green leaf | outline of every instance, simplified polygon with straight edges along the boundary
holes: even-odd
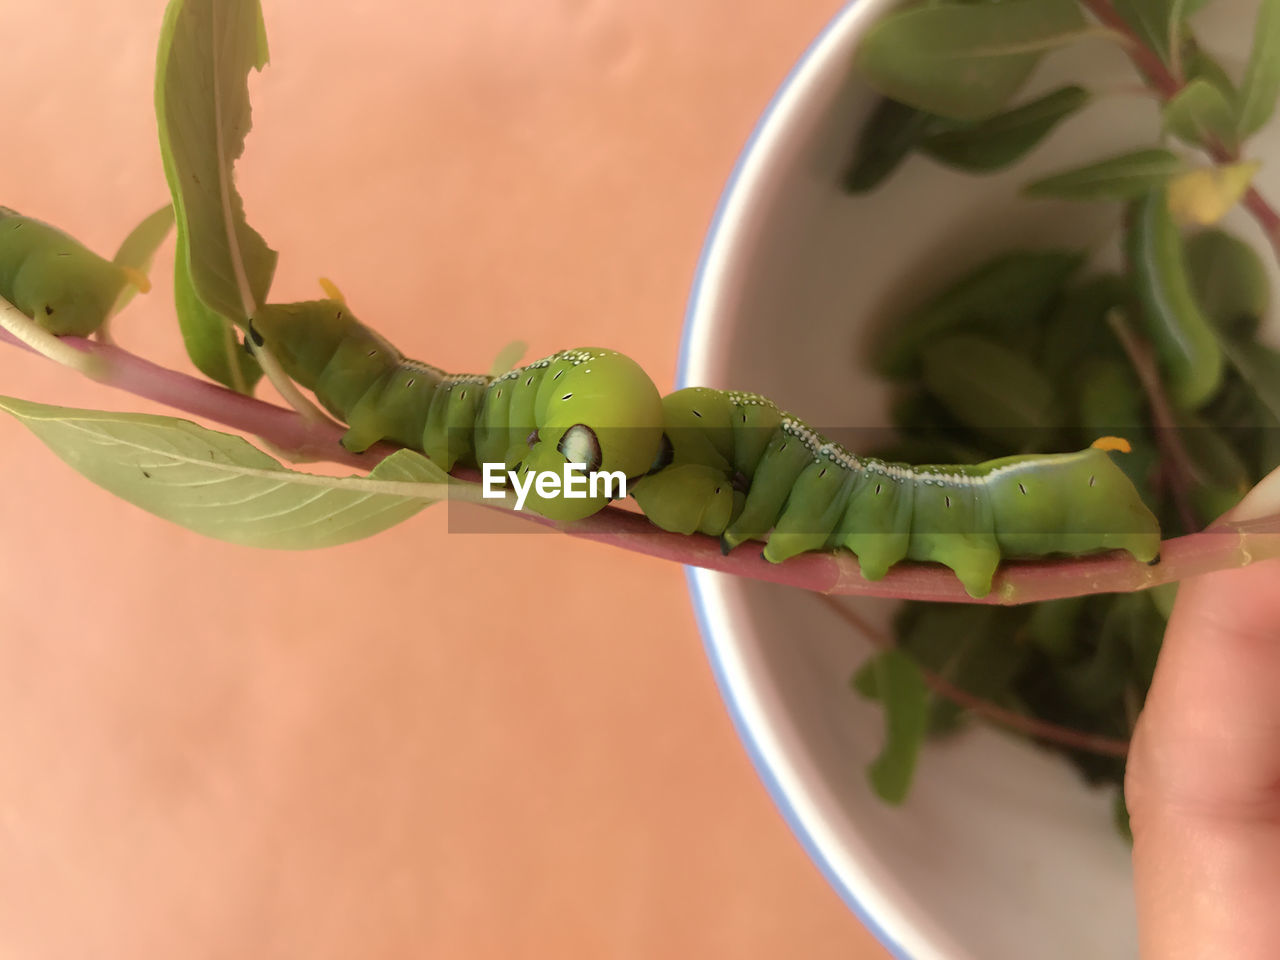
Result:
[[[158,416],[63,408],[0,396],[0,407],[18,419],[67,464],[104,489],[158,516],[212,538],[248,546],[284,549],[309,549],[332,546],[371,536],[411,517],[429,504],[445,498],[450,488],[449,476],[420,454],[403,449],[380,463],[368,477],[335,478],[291,471],[239,437],[216,432],[187,421]]]
[[[1145,593],[1150,597],[1155,608],[1163,620],[1167,621],[1171,615],[1179,586],[1177,582],[1156,585],[1148,590]]]
[[[960,169],[978,172],[993,171],[1017,161],[1029,152],[1063,120],[1084,106],[1091,99],[1087,90],[1077,86],[1066,86],[1016,108],[981,121],[968,123],[937,121],[933,130],[921,142],[921,150],[938,161]]]
[[[882,96],[860,131],[852,158],[843,180],[845,190],[851,193],[867,193],[884,180],[918,144],[923,136],[937,120],[933,115]]]
[[[1256,132],[1266,124],[1274,112],[1277,97],[1280,93],[1280,0],[1262,0],[1253,35],[1253,45],[1240,90],[1239,134],[1243,139]]]
[[[1222,344],[1225,355],[1248,385],[1253,389],[1259,401],[1275,418],[1280,419],[1280,353],[1260,343],[1245,340],[1224,338]]]
[[[913,385],[912,389],[895,396],[891,402],[889,413],[897,440],[885,448],[868,454],[891,462],[914,463],[957,463],[980,462],[988,458],[981,438],[972,438],[969,431],[957,421],[937,398]]]
[[[877,684],[876,659],[878,655],[872,655],[855,671],[850,680],[850,688],[868,700],[879,700]]]
[[[967,426],[987,436],[1002,440],[1014,449],[1032,450],[1062,421],[1053,385],[1026,357],[993,341],[974,336],[958,335],[935,341],[922,354],[922,379],[926,388],[946,405],[951,414]]]
[[[1026,648],[1010,639],[1027,615],[1025,609],[1002,609],[994,606],[967,604],[911,604],[894,620],[895,635],[899,648],[924,670],[983,700],[999,703],[1005,701],[1015,678],[1026,661]],[[949,732],[958,726],[964,709],[952,699],[931,691],[929,698],[928,733],[934,735]]]
[[[1163,122],[1165,130],[1192,146],[1205,146],[1217,143],[1232,152],[1238,147],[1236,136],[1237,122],[1236,109],[1219,88],[1206,79],[1193,79],[1166,104],[1163,110]]]
[[[1181,0],[1114,0],[1115,10],[1131,27],[1145,46],[1153,50],[1166,65],[1171,62],[1170,51],[1175,29],[1184,15]]]
[[[1201,524],[1207,525],[1237,504],[1251,486],[1248,467],[1228,436],[1218,426],[1199,419],[1189,418],[1179,428],[1182,444],[1191,466],[1190,499]]]
[[[1150,601],[1139,592],[1098,598],[1104,609],[1100,626],[1091,630],[1094,648],[1084,659],[1062,667],[1057,673],[1060,689],[1075,709],[1089,715],[1104,714],[1111,705],[1120,701],[1127,683],[1132,651],[1131,636],[1149,626],[1146,620],[1155,613]]]
[[[1130,363],[1119,357],[1098,356],[1085,359],[1076,369],[1077,381],[1075,392],[1079,426],[1088,437],[1116,435],[1132,438],[1135,430],[1142,428],[1148,423],[1145,394]]]
[[[1194,411],[1213,396],[1222,380],[1223,358],[1217,336],[1192,291],[1181,237],[1174,223],[1164,190],[1155,190],[1135,204],[1126,239],[1126,253],[1142,309],[1141,314],[1147,339],[1152,343],[1172,400],[1181,409]]]
[[[885,802],[896,805],[902,803],[910,788],[918,756],[927,728],[928,689],[919,668],[909,656],[894,648],[877,655],[875,689],[884,705],[885,717],[885,738],[881,753],[868,765],[867,776],[874,790]]]
[[[1027,196],[1050,197],[1079,200],[1095,200],[1134,199],[1161,185],[1187,169],[1187,163],[1166,149],[1149,148],[1120,155],[1055,174],[1027,185],[1023,191]]]
[[[234,164],[242,154],[251,119],[247,79],[250,70],[262,70],[269,54],[258,0],[171,0],[162,27],[157,65],[155,103],[163,165],[173,198],[183,262],[197,297],[214,312],[231,321],[244,321],[265,300],[278,257],[246,222],[242,200],[234,184]]]
[[[1034,647],[1052,660],[1058,662],[1068,662],[1079,657],[1083,641],[1080,621],[1087,601],[1087,597],[1071,597],[1034,604],[1031,615],[1025,627],[1025,635]]]
[[[1014,252],[989,260],[883,331],[872,351],[872,361],[878,373],[897,379],[917,374],[921,348],[947,334],[961,331],[986,332],[1016,343],[1036,335],[1039,318],[1049,308],[1069,277],[1079,268],[1084,256],[1074,251],[1047,250]]]
[[[1096,357],[1125,359],[1125,354],[1106,318],[1112,309],[1125,306],[1134,298],[1130,282],[1120,275],[1107,273],[1090,277],[1064,291],[1045,321],[1044,334],[1038,356],[1041,370],[1057,383],[1062,392],[1069,391],[1079,380],[1075,370],[1088,359]]]
[[[1044,53],[1072,42],[1086,34],[1085,22],[1074,0],[1009,0],[998,4],[922,6],[892,13],[879,20],[864,37],[856,56],[856,64],[869,83],[885,96],[929,112],[957,120],[977,120],[998,112],[1018,92]]]
[[[122,242],[113,258],[114,264],[136,271],[144,276],[149,273],[155,254],[172,228],[174,219],[171,205],[167,204],[145,218]],[[140,289],[130,282],[123,289],[112,309],[112,314],[119,313],[133,298]]]
[[[1184,55],[1184,73],[1188,81],[1200,79],[1208,82],[1219,90],[1235,110],[1239,99],[1238,92],[1231,77],[1222,65],[1192,38],[1188,38]],[[1188,4],[1188,14],[1195,12]]]
[[[1199,232],[1188,239],[1185,245],[1185,254],[1194,295],[1205,312],[1223,333],[1232,337],[1252,338],[1269,308],[1269,278],[1262,260],[1251,245],[1219,229],[1210,229]]]
[[[1112,813],[1113,825],[1120,837],[1129,844],[1133,844],[1133,837],[1129,813],[1122,788],[1116,791],[1112,803]]]
[[[176,247],[174,278],[175,310],[186,349],[197,369],[213,380],[241,393],[250,394],[264,373],[257,359],[243,350],[231,323],[201,301],[194,288],[187,265],[185,237],[180,231]]]
[[[528,350],[528,344],[520,340],[515,340],[505,345],[496,355],[489,371],[491,377],[496,378],[512,370]]]

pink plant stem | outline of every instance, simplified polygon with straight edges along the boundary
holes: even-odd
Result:
[[[396,448],[383,444],[366,454],[351,454],[340,445],[341,429],[331,424],[309,423],[293,411],[267,403],[183,373],[165,368],[116,346],[77,337],[62,337],[62,342],[104,361],[104,372],[95,379],[103,384],[266,439],[301,460],[322,460],[343,463],[368,471]],[[28,347],[1,329],[0,340],[30,351]]]
[[[661,559],[822,593],[939,601],[1013,604],[1102,592],[1127,592],[1280,555],[1280,515],[1240,524],[1224,524],[1208,531],[1164,542],[1162,562],[1151,567],[1118,553],[1081,558],[1010,562],[1001,566],[990,594],[980,599],[969,597],[951,571],[938,565],[902,563],[879,582],[863,579],[854,556],[844,551],[803,554],[781,564],[770,564],[751,543],[723,556],[717,539],[701,535],[688,536],[659,530],[640,514],[610,506],[591,517],[561,529],[570,535]],[[396,447],[382,443],[364,454],[350,454],[338,444],[342,428],[306,420],[294,412],[160,366],[115,346],[69,337],[64,341],[103,360],[99,382],[259,437],[295,455],[347,464],[368,471]],[[555,527],[554,523],[530,513],[519,513],[523,520]],[[0,341],[23,346],[1,330]],[[457,471],[461,479],[474,479],[475,472]]]
[[[926,685],[937,694],[992,722],[1032,737],[1066,747],[1104,755],[1122,757],[1128,755],[1129,741],[1090,733],[1052,723],[1007,709],[975,695],[952,683],[944,677],[917,664]],[[897,646],[891,638],[871,625],[854,610],[831,597],[825,596],[820,598],[832,611],[879,649],[888,649]]]

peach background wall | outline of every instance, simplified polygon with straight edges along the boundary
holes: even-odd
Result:
[[[702,654],[680,569],[554,536],[449,535],[441,508],[370,541],[307,555],[255,552],[197,538],[111,497],[72,473],[11,419],[0,420],[0,952],[32,960],[190,958],[885,957],[821,878],[774,809],[734,735]],[[281,253],[275,296],[314,296],[318,274],[335,277],[356,311],[411,353],[455,369],[483,369],[506,342],[524,338],[535,356],[569,345],[613,345],[635,356],[666,389],[674,376],[682,313],[701,241],[731,163],[771,92],[839,0],[551,0],[511,2],[264,0],[273,64],[254,84],[256,125],[239,177],[251,220]],[[62,225],[103,253],[165,196],[149,96],[162,0],[52,0],[0,6],[0,202]],[[118,410],[152,408],[0,347],[0,393]],[[172,365],[184,366],[171,311],[168,249],[156,270],[156,290],[120,318],[120,340]]]

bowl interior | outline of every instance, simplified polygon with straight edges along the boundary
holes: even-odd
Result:
[[[862,771],[880,747],[880,711],[850,692],[847,680],[871,648],[829,610],[804,593],[691,569],[691,588],[710,658],[744,740],[787,819],[846,901],[900,956],[1022,960],[1033,942],[1037,958],[1128,958],[1137,954],[1128,850],[1112,829],[1109,792],[1088,789],[1064,761],[987,727],[926,748],[910,798],[901,808],[887,808],[869,791]],[[870,327],[986,258],[1014,247],[1112,247],[1120,222],[1117,205],[1034,201],[1018,197],[1018,186],[1042,174],[1156,142],[1158,114],[1150,100],[1119,94],[1100,97],[1008,172],[976,178],[914,157],[871,194],[854,198],[838,191],[840,173],[873,96],[849,69],[858,37],[889,3],[859,0],[836,17],[785,81],[741,157],[713,225],[690,304],[680,382],[759,391],[831,435],[885,426],[884,386],[866,371],[862,346]],[[1040,92],[1084,76],[1094,90],[1134,88],[1136,75],[1115,44],[1088,42],[1046,59],[1027,93]],[[1230,66],[1244,63],[1254,7],[1229,0],[1202,15],[1197,35]],[[1252,221],[1237,212],[1224,225],[1266,249]],[[861,614],[885,625],[893,607],[884,601],[859,601]],[[1254,146],[1258,156],[1276,143],[1273,126]],[[1276,191],[1280,178],[1264,169],[1260,186]]]

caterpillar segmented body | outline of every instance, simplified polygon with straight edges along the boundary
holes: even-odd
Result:
[[[460,464],[502,463],[519,474],[561,473],[566,463],[584,463],[588,470],[638,477],[650,468],[661,446],[663,403],[655,385],[635,362],[615,351],[595,348],[566,350],[495,377],[476,374],[452,374],[404,356],[380,336],[356,320],[339,300],[321,300],[261,307],[250,331],[268,345],[290,377],[313,391],[323,406],[350,426],[342,443],[357,453],[384,439],[423,451],[447,471]],[[599,511],[610,499],[603,495],[571,499],[530,492],[528,507],[558,521],[579,519]]]
[[[70,236],[50,225],[0,206],[0,295],[53,334],[86,336],[102,327],[125,287],[146,281],[139,274],[101,257]]]
[[[667,442],[659,468],[630,489],[645,514],[663,529],[720,536],[726,552],[751,539],[766,540],[764,558],[777,563],[804,552],[846,548],[855,554],[867,579],[879,579],[901,560],[934,561],[950,567],[973,597],[987,594],[1000,559],[1123,549],[1145,563],[1158,558],[1160,526],[1132,484],[1103,448],[1095,447],[1073,453],[1011,456],[974,465],[908,465],[858,457],[757,395],[690,387],[663,398]]]

